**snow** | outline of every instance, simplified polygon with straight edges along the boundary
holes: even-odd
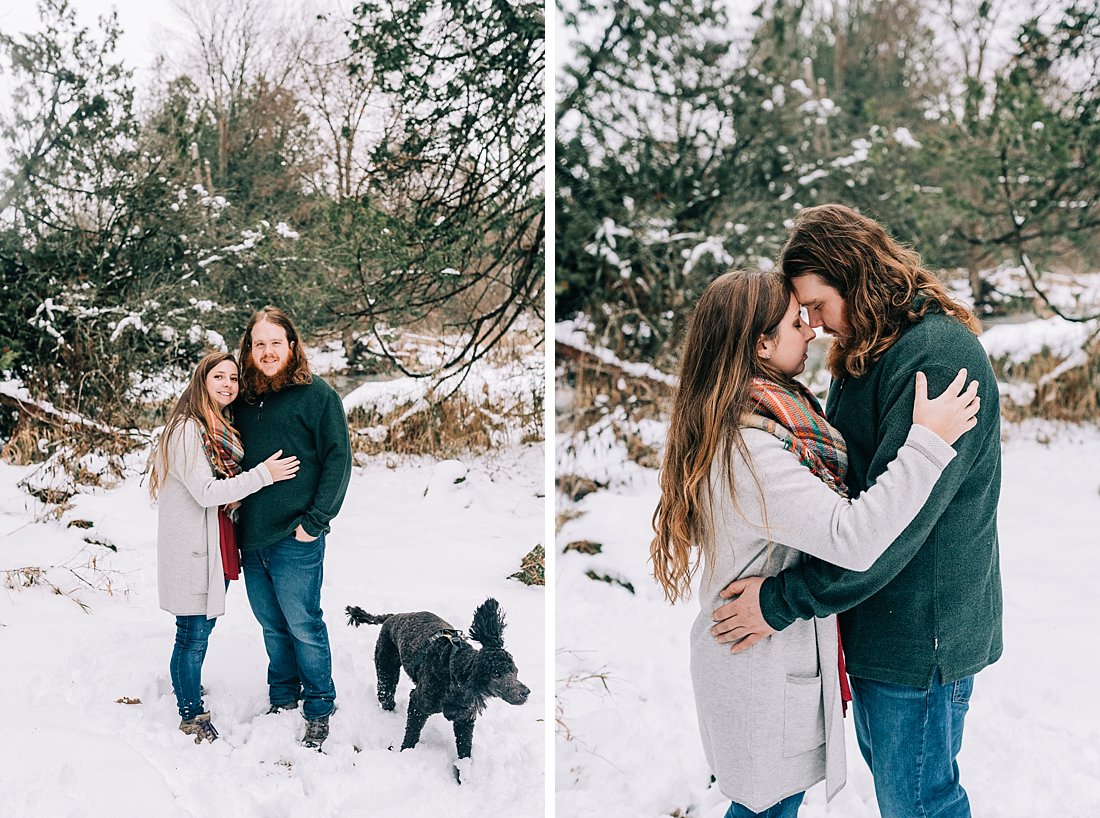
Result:
[[[919,149],[922,145],[911,133],[908,128],[902,127],[898,127],[893,132],[893,139],[901,145],[913,149]]]
[[[1056,316],[1048,319],[1039,319],[1019,324],[997,325],[986,330],[979,339],[991,359],[1005,359],[1016,364],[1022,363],[1046,350],[1054,357],[1066,358],[1081,350],[1082,345],[1100,326],[1100,321],[1080,322],[1071,322]]]
[[[555,799],[557,815],[639,816],[678,815],[720,818],[729,803],[711,786],[700,743],[688,669],[688,632],[697,609],[695,600],[669,607],[651,576],[647,549],[652,536],[650,521],[658,492],[656,472],[626,460],[625,446],[610,432],[609,421],[586,438],[558,438],[558,471],[585,474],[610,484],[573,505],[559,498],[558,511],[580,512],[559,531],[555,596],[557,730]],[[959,765],[974,814],[1013,818],[1099,814],[1100,804],[1100,706],[1093,684],[1100,662],[1088,647],[1095,642],[1095,578],[1100,570],[1094,523],[1100,514],[1100,479],[1095,462],[1100,446],[1100,429],[1033,422],[1006,429],[999,520],[1004,598],[1005,655],[977,675]],[[870,774],[860,758],[850,717],[846,721],[849,783],[826,809],[823,784],[810,789],[799,818],[873,818],[878,815]],[[560,548],[581,539],[602,543],[602,553],[590,556]],[[586,571],[631,583],[634,594],[619,585],[591,581]],[[641,428],[649,442],[661,435],[650,421]]]
[[[819,168],[803,176],[799,177],[798,182],[801,185],[806,186],[817,180],[829,176],[828,171]]]
[[[534,412],[536,398],[541,396],[543,389],[544,356],[541,351],[530,351],[522,356],[510,356],[503,360],[484,359],[467,373],[452,373],[440,379],[405,377],[365,382],[343,398],[345,413],[360,408],[381,417],[400,407],[407,406],[411,409],[406,415],[427,407],[432,394],[445,395],[456,389],[477,404],[500,408],[502,415],[509,415],[518,409],[521,414]]]
[[[603,347],[594,346],[589,340],[587,332],[589,325],[586,319],[579,318],[557,323],[555,327],[555,338],[559,341],[589,353],[603,361],[616,367],[633,376],[667,383],[673,385],[676,381],[675,377],[662,372],[650,365],[622,360]]]
[[[686,259],[682,273],[685,277],[691,274],[704,256],[711,256],[719,267],[733,264],[733,257],[726,251],[722,238],[715,236],[710,236],[697,243],[693,248],[681,250],[681,255]]]
[[[871,144],[867,139],[859,138],[851,142],[853,153],[844,157],[839,157],[830,163],[832,167],[847,167],[854,164],[868,160]]]
[[[235,816],[239,818],[290,818],[294,816],[535,816],[543,814],[545,700],[544,590],[507,579],[533,545],[543,541],[543,452],[537,447],[513,447],[457,465],[424,458],[396,461],[379,458],[355,468],[346,501],[329,539],[322,599],[331,638],[339,706],[323,756],[296,745],[304,727],[297,711],[267,717],[264,643],[239,581],[229,588],[227,614],[218,620],[204,668],[204,686],[221,740],[198,746],[180,732],[167,666],[175,630],[173,617],[157,607],[155,559],[156,514],[137,475],[143,457],[132,458],[131,475],[118,488],[77,495],[59,519],[45,518],[43,505],[16,487],[34,469],[0,463],[0,651],[4,657],[5,695],[0,705],[0,779],[4,784],[4,815],[65,815],[85,818]],[[520,708],[492,699],[474,729],[473,756],[458,787],[450,770],[456,756],[450,725],[438,714],[429,720],[419,747],[405,753],[388,750],[402,740],[410,683],[402,677],[396,714],[381,711],[377,705],[372,654],[377,627],[347,628],[342,609],[351,603],[375,612],[432,609],[465,631],[476,606],[492,595],[507,612],[506,642],[532,695]],[[424,493],[429,484],[450,477],[446,491]],[[90,529],[69,526],[75,520],[91,521]],[[452,482],[460,466],[466,479]],[[115,703],[128,696],[141,704]]]

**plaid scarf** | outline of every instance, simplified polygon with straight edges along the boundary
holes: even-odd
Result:
[[[750,403],[754,410],[743,419],[744,425],[764,430],[780,439],[787,450],[793,452],[806,467],[841,496],[847,497],[847,490],[843,481],[848,465],[846,445],[840,433],[827,422],[818,401],[808,389],[796,382],[786,385],[760,377],[753,377],[751,385]]]
[[[216,473],[221,477],[227,478],[239,475],[242,471],[242,463],[244,454],[242,442],[234,429],[228,424],[224,422],[218,422],[213,441],[200,423],[200,429],[204,450]]]

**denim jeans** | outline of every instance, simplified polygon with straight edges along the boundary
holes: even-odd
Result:
[[[730,806],[725,814],[725,818],[794,818],[803,800],[805,793],[799,792],[786,798],[761,812],[755,812],[735,802],[731,802]]]
[[[961,748],[964,721],[973,687],[973,675],[949,684],[943,684],[938,671],[929,690],[851,677],[856,734],[861,752],[873,775],[881,818],[969,818],[971,814],[966,792],[961,786],[956,758]]]
[[[312,542],[301,542],[290,536],[272,545],[242,552],[242,566],[248,598],[253,612],[262,627],[269,663],[267,678],[271,705],[283,705],[303,701],[303,717],[312,720],[329,715],[334,709],[336,693],[331,674],[331,655],[329,637],[320,605],[325,539],[323,534]]]
[[[201,694],[201,672],[208,645],[209,636],[216,623],[216,618],[207,619],[205,615],[176,616],[176,633],[174,647],[170,662],[170,674],[181,719],[190,720],[205,712]],[[226,589],[230,584],[226,581]]]

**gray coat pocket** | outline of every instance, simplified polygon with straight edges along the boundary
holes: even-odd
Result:
[[[786,678],[784,698],[783,750],[785,757],[795,756],[821,747],[825,742],[824,708],[822,698],[822,682],[820,676],[810,677],[788,676]]]
[[[209,590],[209,580],[208,571],[209,561],[207,552],[192,552],[190,561],[189,578],[189,592],[192,594],[206,594]]]

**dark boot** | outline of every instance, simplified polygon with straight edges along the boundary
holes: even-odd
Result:
[[[219,736],[218,732],[210,721],[211,717],[211,713],[207,712],[201,714],[190,720],[182,720],[180,724],[179,728],[183,733],[194,736],[194,740],[197,745],[204,741],[214,742]]]
[[[308,720],[305,734],[302,743],[304,747],[321,751],[323,742],[327,739],[329,732],[329,716],[324,716],[318,719]]]
[[[293,710],[297,709],[299,706],[299,702],[295,700],[287,703],[272,704],[267,712],[268,715],[277,714],[284,711]]]

